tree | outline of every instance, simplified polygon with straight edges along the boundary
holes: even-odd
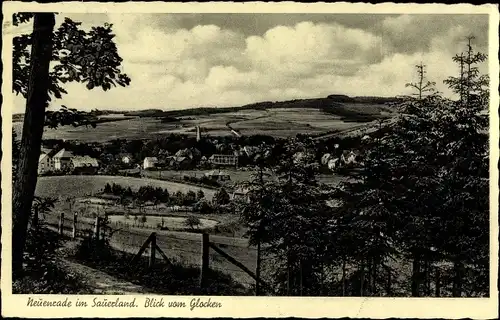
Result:
[[[196,228],[194,227],[198,228],[201,224],[201,222],[199,218],[195,216],[191,216],[187,217],[184,223],[185,225],[193,230]]]
[[[421,63],[418,65],[416,65],[417,72],[418,76],[418,81],[415,83],[408,83],[407,82],[406,87],[411,87],[415,89],[417,91],[412,94],[412,96],[413,96],[420,100],[425,97],[428,93],[435,93],[435,82],[427,81],[425,77],[426,72],[425,68],[426,66]]]
[[[196,194],[196,198],[198,201],[204,198],[205,196],[204,192],[202,191],[204,190],[199,189]]]
[[[186,193],[184,200],[184,204],[187,205],[191,205],[196,202],[196,193],[194,191],[190,190]]]
[[[405,99],[399,104],[403,114],[392,124],[386,125],[374,141],[368,142],[364,168],[360,176],[361,180],[347,183],[343,194],[344,210],[354,215],[346,221],[356,229],[357,248],[362,248],[361,255],[354,259],[372,259],[371,273],[378,268],[372,263],[375,257],[402,257],[412,261],[411,291],[413,296],[430,295],[429,272],[434,262],[451,262],[453,266],[450,272],[453,280],[453,296],[461,296],[468,277],[474,279],[478,288],[473,294],[487,291],[488,232],[488,183],[487,120],[484,110],[488,107],[487,77],[479,75],[475,65],[485,59],[483,54],[473,54],[469,44],[467,54],[454,57],[461,69],[459,77],[451,77],[445,81],[460,97],[457,101],[444,98],[435,92],[423,94],[421,85],[414,86],[417,98]],[[423,83],[423,69],[421,64],[418,68],[419,74],[419,83]],[[374,276],[369,274],[369,283],[373,292]]]
[[[37,178],[37,169],[44,124],[54,127],[70,124],[74,125],[95,124],[92,118],[73,109],[64,108],[60,111],[45,112],[51,97],[60,98],[66,92],[61,85],[73,81],[85,83],[89,90],[99,86],[105,91],[111,88],[111,84],[125,86],[129,84],[130,79],[118,69],[122,60],[117,53],[116,46],[113,41],[113,35],[109,23],[103,27],[95,27],[88,33],[78,29],[80,24],[68,19],[54,32],[55,20],[55,13],[20,13],[14,15],[14,25],[26,22],[33,18],[33,31],[31,35],[24,35],[14,38],[13,49],[13,89],[15,93],[23,95],[26,99],[26,107],[20,149],[20,157],[13,194],[13,240],[12,245],[13,255],[13,275],[16,279],[22,271],[23,253]],[[56,63],[51,71],[50,66],[52,61]]]
[[[108,183],[107,182],[103,190],[103,193],[107,194],[111,194],[112,193],[112,189],[110,184]]]
[[[226,205],[230,203],[230,197],[226,190],[224,188],[220,188],[216,193],[214,196],[213,202],[217,205],[222,206],[222,205]]]
[[[143,227],[144,225],[147,221],[147,219],[146,215],[143,214],[140,219],[140,221],[142,224]]]

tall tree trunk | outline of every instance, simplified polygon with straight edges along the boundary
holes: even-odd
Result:
[[[458,260],[454,262],[454,272],[453,289],[452,293],[453,297],[460,297],[462,292],[462,274],[463,266],[462,262]]]
[[[387,277],[386,288],[386,292],[387,296],[391,296],[392,294],[392,277],[391,270],[388,266],[387,268]]]
[[[430,262],[428,258],[426,256],[425,261],[425,278],[424,276],[425,282],[425,292],[426,296],[430,296],[431,294],[431,283],[430,279],[431,275],[430,276],[431,271]]]
[[[342,260],[342,296],[345,296],[346,294],[346,257],[344,256]]]
[[[261,242],[259,239],[257,246],[257,257],[256,276],[257,280],[256,282],[255,295],[258,296],[261,294],[260,276],[261,266]]]
[[[52,36],[55,23],[54,13],[35,13],[34,20],[31,54],[30,71],[28,83],[26,106],[20,150],[20,158],[18,166],[16,182],[13,195],[12,265],[14,280],[18,277],[22,271],[24,249],[26,240],[27,230],[37,179],[38,160],[40,155],[46,107],[48,106],[49,68],[52,52]]]
[[[365,266],[365,262],[366,261],[362,260],[360,266],[360,295],[361,297],[364,296],[365,274],[365,269],[364,271]]]
[[[373,266],[373,258],[369,258],[368,263],[367,278],[367,282],[366,289],[369,295],[371,295],[373,292],[372,284]]]
[[[415,252],[413,255],[413,260],[412,277],[412,281],[411,285],[412,291],[412,296],[415,297],[419,297],[420,295],[420,267],[421,263],[420,259],[420,254]]]

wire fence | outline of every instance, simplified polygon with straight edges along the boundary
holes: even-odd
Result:
[[[109,237],[110,245],[116,250],[132,254],[136,254],[142,246],[148,239],[152,232],[156,232],[156,244],[167,256],[173,262],[188,267],[202,267],[202,233],[169,231],[162,230],[148,226],[124,224],[119,222],[109,222],[106,230],[100,230]],[[257,265],[257,249],[249,246],[247,240],[220,236],[210,236],[210,243],[212,243],[239,262],[249,270],[255,272]],[[46,224],[59,229],[62,223],[62,231],[66,234],[72,235],[76,231],[76,237],[87,237],[96,231],[96,219],[89,217],[77,217],[75,224],[73,215],[64,215],[61,220],[61,215],[56,213],[49,213],[40,217]],[[219,271],[229,275],[237,282],[248,287],[255,285],[255,279],[245,271],[230,262],[218,253],[211,249],[209,253],[209,265],[211,269]],[[149,254],[149,247],[144,254]]]

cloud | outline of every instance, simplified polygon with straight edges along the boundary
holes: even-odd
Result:
[[[360,65],[381,59],[380,53],[381,39],[368,32],[358,29],[350,29],[337,24],[315,24],[311,22],[302,22],[293,27],[278,26],[267,31],[262,37],[254,36],[247,38],[247,45],[245,54],[253,64],[255,68],[278,70],[305,75],[309,69],[309,73],[322,72],[336,72],[346,61],[345,65],[359,64]]]
[[[96,15],[80,14],[69,16],[74,20],[83,22],[83,28],[106,22],[112,23],[119,54],[124,58],[121,69],[131,77],[133,83],[127,88],[118,88],[105,92],[99,89],[89,91],[81,84],[72,83],[67,85],[68,95],[53,105],[55,107],[61,104],[84,109],[132,109],[155,108],[175,109],[202,106],[233,106],[260,101],[318,97],[336,93],[354,95],[379,95],[390,96],[405,93],[405,83],[415,80],[415,64],[422,62],[427,65],[428,78],[436,82],[440,91],[449,92],[441,83],[447,76],[456,75],[458,69],[450,58],[464,49],[464,37],[472,33],[476,36],[475,43],[484,52],[487,47],[487,21],[483,15],[371,15],[243,14],[218,15],[214,14],[118,14]],[[15,104],[22,110],[24,103],[18,97]],[[58,24],[62,21],[63,15],[58,15]]]

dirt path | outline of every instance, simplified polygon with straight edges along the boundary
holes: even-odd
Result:
[[[85,285],[92,289],[94,294],[124,295],[131,294],[144,294],[148,293],[147,290],[140,286],[124,280],[118,279],[106,273],[96,269],[62,258],[60,261],[62,267],[69,272],[77,275]]]
[[[67,258],[69,252],[73,251],[78,244],[78,241],[72,240],[68,240],[64,242],[64,246],[58,250],[58,261],[60,266],[68,273],[76,275],[82,282],[88,288],[95,294],[121,295],[134,294],[144,294],[149,293],[146,289],[139,285],[134,284],[128,281],[116,278],[100,270],[78,263]]]

